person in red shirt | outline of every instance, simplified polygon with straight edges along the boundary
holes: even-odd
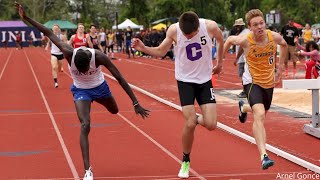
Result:
[[[76,48],[84,46],[87,47],[93,48],[93,45],[90,38],[89,34],[85,34],[85,28],[83,24],[82,23],[78,23],[77,29],[77,33],[71,36],[69,43],[72,47]]]
[[[306,71],[305,75],[305,79],[312,79],[312,73],[314,78],[318,78],[319,74],[318,73],[318,68],[320,64],[320,60],[319,47],[315,41],[310,41],[306,43],[306,47],[303,46],[298,43],[298,40],[295,40],[296,45],[298,49],[302,50],[295,53],[296,55],[301,56],[299,55],[306,56],[310,56],[310,59],[306,61],[305,65]]]

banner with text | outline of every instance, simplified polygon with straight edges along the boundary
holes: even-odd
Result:
[[[37,29],[33,27],[0,27],[0,47],[3,47],[5,44],[6,43],[8,47],[16,47],[16,35],[19,31],[21,34],[22,46],[25,47],[27,47],[32,44],[32,45],[36,46],[40,45],[42,37],[41,34],[41,32]]]

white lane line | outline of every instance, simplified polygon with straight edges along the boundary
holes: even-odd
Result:
[[[163,70],[174,72],[174,69],[169,68],[161,67],[158,65],[154,65],[142,62],[130,60],[126,59],[128,60],[125,60],[131,63],[138,64],[142,64],[142,65],[154,67],[160,69],[165,69]]]
[[[65,144],[62,136],[55,120],[49,105],[43,92],[37,77],[32,66],[30,62],[30,60],[26,53],[24,49],[23,50],[23,51],[27,59],[27,61],[31,70],[42,98],[47,110],[53,126],[56,133],[59,141],[62,148],[67,161],[73,175],[73,177],[79,179],[79,176],[77,172],[74,164],[71,157]]]
[[[267,144],[266,145],[266,149],[271,152],[275,153],[275,154],[284,158],[290,161],[317,173],[320,173],[320,167],[307,161],[300,158],[291,154],[271,145]],[[129,84],[131,88],[158,101],[181,111],[182,107],[169,101],[164,99],[134,85],[130,84]],[[235,129],[218,122],[217,127],[225,131],[241,138],[254,144],[256,144],[255,139],[252,137]],[[110,79],[117,81],[114,77],[104,73],[104,75]]]
[[[7,65],[12,54],[13,50],[11,50],[9,55],[2,70],[0,74],[0,81],[2,77]]]

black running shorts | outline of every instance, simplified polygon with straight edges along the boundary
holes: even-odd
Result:
[[[56,57],[58,61],[59,60],[63,60],[64,59],[64,55],[63,54],[57,55],[55,54],[51,54],[51,55]]]
[[[207,82],[202,84],[190,83],[179,81],[177,81],[179,94],[181,105],[182,106],[190,105],[194,105],[194,100],[196,99],[199,105],[211,103],[216,103],[216,101],[212,84],[212,81],[210,80]]]
[[[251,84],[244,85],[244,90],[247,96],[248,101],[251,107],[256,104],[263,104],[265,108],[265,110],[269,110],[270,108],[273,96],[273,92],[274,88],[270,88],[266,89],[258,85],[250,83]]]

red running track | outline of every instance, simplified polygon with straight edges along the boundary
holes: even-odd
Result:
[[[0,179],[76,179],[83,176],[83,167],[79,143],[79,124],[69,88],[72,82],[68,72],[59,74],[59,89],[54,89],[49,58],[49,54],[42,49],[36,48],[26,48],[22,50],[8,49],[0,49],[0,100],[0,117],[1,127],[0,136],[1,144],[0,161]],[[145,120],[135,115],[131,102],[117,82],[106,78],[119,106],[120,111],[118,115],[112,115],[99,105],[93,103],[91,116],[92,122],[92,129],[90,135],[90,141],[91,161],[96,179],[177,179],[177,173],[180,167],[181,149],[181,132],[183,124],[183,118],[180,112],[145,95],[135,91],[136,95],[143,106],[151,110],[151,117]],[[276,162],[275,166],[266,171],[262,171],[256,146],[220,129],[210,132],[202,128],[197,128],[192,156],[192,179],[276,179],[278,175],[282,175],[294,173],[313,174],[304,168],[271,153],[269,154]],[[173,63],[169,61],[150,60],[142,58],[126,61],[120,53],[121,60],[114,61],[128,82],[179,105],[173,70]],[[268,142],[273,145],[277,145],[295,155],[299,154],[314,164],[318,157],[316,148],[312,151],[311,145],[316,146],[314,139],[298,132],[298,128],[291,127],[301,125],[297,123],[290,126],[290,132],[281,131],[282,124],[274,120],[266,124],[269,137]],[[220,121],[250,135],[252,119],[248,118],[250,123],[242,125],[236,123],[237,103],[223,102],[218,102]],[[303,141],[301,148],[295,146],[295,142],[291,142],[293,138],[290,134],[295,134],[296,140],[306,141],[310,143],[308,147]],[[231,88],[226,84],[234,84],[236,80],[232,81],[221,78],[220,87]],[[283,115],[271,113],[273,117],[280,119],[285,117],[292,124],[292,120]],[[230,76],[234,76],[235,72],[230,72]],[[233,90],[239,86],[234,85]],[[64,69],[67,70],[66,63]]]

